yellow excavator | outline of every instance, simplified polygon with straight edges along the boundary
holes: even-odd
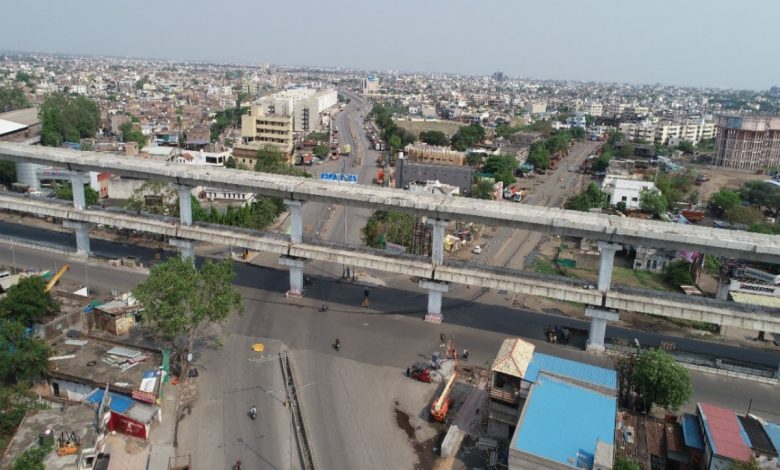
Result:
[[[65,272],[69,270],[70,266],[67,264],[65,264],[55,273],[49,281],[45,289],[45,292],[50,292]]]

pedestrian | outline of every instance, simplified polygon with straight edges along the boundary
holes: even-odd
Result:
[[[464,349],[463,352],[463,357],[464,361],[467,361],[469,356],[469,352],[468,349]]]
[[[411,373],[411,368],[409,367],[407,367],[406,372],[406,376],[409,377],[410,377]]]
[[[367,308],[369,305],[369,289],[370,288],[366,287],[364,289],[364,296],[363,300],[362,305],[363,308]]]

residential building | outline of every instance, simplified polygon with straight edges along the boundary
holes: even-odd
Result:
[[[412,161],[416,163],[429,163],[453,165],[464,165],[466,161],[466,152],[456,151],[447,147],[430,145],[422,142],[417,142],[412,144],[408,144],[404,149],[404,154]]]
[[[582,106],[580,110],[582,113],[590,115],[596,117],[600,117],[603,113],[604,109],[602,103],[592,102],[587,102]]]
[[[368,77],[361,79],[361,91],[363,95],[371,95],[377,93],[379,90],[379,79],[376,75],[370,74]]]
[[[722,166],[750,170],[764,170],[768,167],[780,165],[780,116],[719,116],[717,122],[717,128],[716,149],[713,163],[718,166]]]
[[[670,263],[676,258],[676,250],[671,250],[656,248],[641,246],[637,246],[633,267],[634,270],[648,271],[660,273]]]
[[[655,190],[655,186],[653,182],[624,178],[617,177],[613,175],[607,175],[602,183],[602,190],[610,195],[610,205],[616,205],[621,202],[625,204],[627,209],[638,209],[639,205],[641,192],[647,190]]]
[[[524,109],[528,114],[533,115],[542,114],[546,112],[547,107],[547,103],[543,102],[533,102],[526,104]]]
[[[242,124],[241,135],[246,145],[236,144],[233,155],[238,158],[236,150],[242,148],[239,153],[243,152],[244,147],[253,147],[252,158],[255,152],[268,144],[289,155],[293,148],[294,137],[293,132],[293,120],[290,115],[266,114],[272,111],[259,106],[252,106],[249,114],[242,116]]]
[[[414,163],[404,157],[400,157],[397,161],[396,166],[396,187],[401,188],[408,189],[412,183],[422,182],[424,184],[429,181],[437,180],[443,184],[459,188],[460,193],[466,195],[470,194],[473,182],[473,169],[469,166],[465,165],[439,164],[424,164]]]
[[[697,403],[697,414],[703,437],[704,449],[704,465],[707,470],[719,470],[727,468],[734,462],[749,462],[753,457],[748,436],[744,431],[734,411],[709,404]]]

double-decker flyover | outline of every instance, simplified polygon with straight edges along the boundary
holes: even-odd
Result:
[[[780,264],[780,237],[732,230],[727,230],[557,209],[456,197],[408,192],[401,189],[359,185],[343,185],[302,178],[213,167],[205,167],[130,157],[11,143],[0,143],[0,159],[4,159],[84,171],[102,171],[123,176],[168,182],[190,187],[207,186],[301,201],[315,201],[381,210],[406,212],[441,220],[467,220],[493,226],[505,226],[567,236],[581,237],[605,242],[697,251],[722,256]]]
[[[176,241],[185,255],[191,254],[190,241],[204,241],[281,254],[280,263],[290,267],[290,294],[301,294],[305,260],[320,260],[420,277],[421,286],[429,291],[427,320],[441,321],[441,298],[453,282],[588,304],[585,314],[592,318],[588,347],[595,351],[602,350],[607,321],[618,319],[618,309],[720,324],[780,334],[780,312],[711,299],[694,300],[682,295],[610,288],[614,254],[626,245],[693,250],[717,255],[774,263],[780,263],[780,237],[531,206],[407,192],[397,189],[328,183],[307,179],[212,167],[201,167],[129,157],[7,143],[0,143],[0,158],[63,168],[73,171],[103,171],[124,176],[170,182],[179,188],[181,218],[172,222],[146,215],[120,213],[86,208],[80,185],[74,185],[74,208],[65,209],[62,204],[39,199],[0,196],[0,208],[61,218],[69,226],[75,228],[78,251],[89,252],[89,226],[100,223],[165,235]],[[563,279],[489,267],[459,266],[444,262],[443,241],[447,220],[466,220],[597,240],[601,254],[598,285],[593,289]],[[432,257],[395,257],[383,252],[302,242],[301,203],[316,201],[391,211],[401,211],[427,217],[433,228]],[[290,236],[238,230],[220,226],[192,225],[190,189],[202,185],[284,198],[290,210]]]

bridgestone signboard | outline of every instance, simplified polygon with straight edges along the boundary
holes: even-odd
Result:
[[[778,286],[770,285],[754,284],[736,280],[731,280],[729,291],[732,291],[769,296],[780,297],[780,289]]]

